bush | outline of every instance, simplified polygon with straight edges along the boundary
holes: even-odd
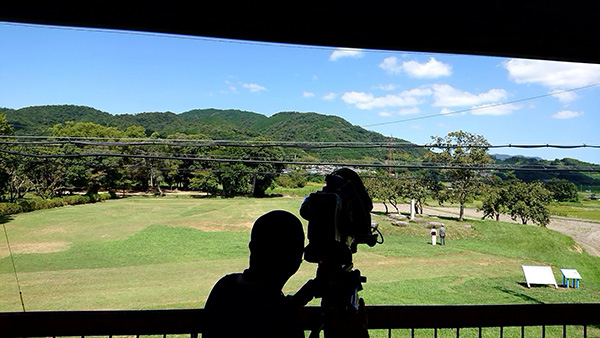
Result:
[[[70,205],[75,205],[98,202],[110,199],[112,195],[108,194],[91,194],[87,195],[72,195],[50,199],[24,199],[20,200],[15,203],[0,203],[0,216],[20,213],[53,208]]]
[[[15,203],[0,203],[0,216],[3,216],[17,213],[22,212],[22,207]]]

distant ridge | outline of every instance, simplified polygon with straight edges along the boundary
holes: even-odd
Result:
[[[341,117],[310,112],[280,112],[269,117],[254,112],[230,109],[216,109],[212,108],[191,110],[178,114],[171,112],[146,112],[135,114],[124,114],[114,115],[91,107],[72,105],[45,105],[13,109],[5,108],[1,110],[18,135],[48,135],[50,127],[58,123],[84,121],[124,129],[133,125],[143,126],[148,136],[165,137],[179,133],[190,135],[202,135],[217,140],[231,139],[242,140],[261,138],[282,141],[317,142],[388,142],[390,137],[353,125]],[[385,161],[388,149],[327,149],[318,151],[314,150],[309,152],[321,158],[362,158],[369,157]],[[417,148],[394,151],[410,158],[419,158],[428,150]],[[397,142],[410,143],[403,139],[393,138]]]
[[[490,154],[490,156],[491,156],[498,160],[504,160],[502,161],[509,159],[513,157],[528,159],[533,159],[539,161],[543,160],[543,158],[539,157],[531,157],[522,155],[518,155],[498,154]]]

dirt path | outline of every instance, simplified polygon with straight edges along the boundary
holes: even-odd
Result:
[[[572,237],[578,243],[591,255],[600,256],[600,222],[587,221],[575,218],[553,216],[547,227]],[[435,207],[424,207],[424,214],[432,216],[449,216],[458,217],[458,207],[449,207],[437,206]],[[465,218],[480,219],[484,215],[474,209],[465,209]],[[373,206],[375,211],[385,211],[383,204],[377,203]],[[501,215],[501,221],[510,222],[515,222],[507,215]],[[409,209],[409,205],[399,205],[400,212],[407,212]]]

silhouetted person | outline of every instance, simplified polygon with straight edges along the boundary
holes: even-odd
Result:
[[[304,337],[304,333],[298,323],[298,310],[312,299],[311,280],[293,296],[283,296],[282,289],[285,284],[301,265],[305,239],[303,227],[299,219],[288,211],[276,210],[262,215],[255,221],[251,231],[249,246],[250,252],[249,267],[241,273],[226,274],[214,285],[206,302],[205,309],[207,316],[207,329],[203,335],[204,338],[223,337]]]

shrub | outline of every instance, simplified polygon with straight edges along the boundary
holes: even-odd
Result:
[[[50,199],[24,199],[20,200],[15,203],[0,203],[0,216],[19,213],[53,208],[70,205],[75,205],[98,202],[110,199],[112,195],[108,194],[72,195]]]
[[[0,203],[0,216],[3,216],[17,213],[22,212],[22,207],[15,203]]]

